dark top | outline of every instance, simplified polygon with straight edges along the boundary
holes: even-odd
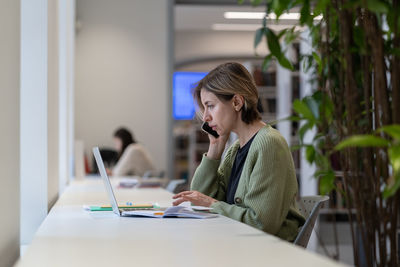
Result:
[[[244,145],[244,146],[238,149],[232,168],[232,170],[230,175],[229,182],[226,194],[226,202],[229,204],[234,204],[234,198],[238,185],[243,168],[250,147],[257,133]]]

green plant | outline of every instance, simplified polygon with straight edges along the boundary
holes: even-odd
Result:
[[[386,148],[388,151],[389,161],[392,168],[392,173],[388,178],[386,182],[385,187],[383,191],[383,197],[386,199],[394,196],[400,187],[400,125],[389,125],[378,129],[373,135],[356,135],[349,137],[338,144],[335,148],[337,150],[342,150],[346,148],[353,147],[359,148],[366,147],[375,147]],[[381,136],[386,136],[382,133],[384,133],[392,138],[388,139]]]
[[[293,104],[293,108],[297,115],[290,118],[292,120],[304,122],[299,129],[298,133],[300,144],[292,147],[292,149],[297,149],[304,148],[307,161],[311,164],[315,164],[317,167],[314,177],[320,180],[320,194],[327,194],[336,187],[334,183],[335,177],[334,172],[330,163],[330,159],[332,147],[331,135],[326,135],[322,133],[328,131],[327,127],[331,124],[333,119],[332,115],[333,109],[333,104],[327,95],[320,91],[316,91],[315,93],[300,100],[296,99]],[[304,143],[304,135],[315,127],[317,129],[316,133],[312,136],[310,143]]]
[[[353,239],[354,263],[360,266],[359,249],[362,245],[367,266],[398,266],[396,235],[396,228],[398,223],[400,196],[398,172],[399,166],[399,155],[398,140],[393,135],[400,123],[400,0],[322,0],[318,1],[304,0],[249,0],[254,6],[265,4],[266,14],[275,13],[278,20],[281,15],[295,7],[300,11],[300,25],[307,27],[313,50],[311,54],[303,56],[303,65],[313,68],[315,90],[320,93],[295,102],[293,107],[297,114],[293,119],[302,120],[304,124],[299,132],[300,140],[308,130],[315,129],[317,133],[309,144],[300,143],[305,147],[308,160],[315,163],[318,169],[315,174],[322,182],[322,191],[326,192],[335,187],[330,158],[334,151],[339,154],[341,172],[343,170],[344,193],[349,210],[349,216]],[[265,56],[263,65],[265,68],[272,59],[289,69],[293,68],[290,60],[285,55],[285,49],[295,40],[299,40],[300,36],[294,27],[275,33],[268,25],[268,20],[264,18],[260,29],[256,31],[254,44],[256,48],[265,37],[270,54]],[[339,151],[334,150],[335,145],[346,139],[338,148],[344,147]],[[355,234],[356,226],[361,236],[361,244]],[[371,143],[367,146],[361,145],[360,140]],[[355,208],[355,217],[351,212],[350,207]],[[373,141],[381,142],[379,146],[373,145]],[[284,40],[287,45],[280,45]]]

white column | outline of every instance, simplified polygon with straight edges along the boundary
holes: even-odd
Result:
[[[67,185],[69,180],[73,173],[73,163],[75,132],[75,122],[74,118],[75,110],[75,103],[74,98],[75,86],[75,35],[76,37],[75,28],[75,22],[76,0],[64,0],[67,1],[67,41],[67,66],[66,70],[67,84],[67,146],[67,158],[68,162],[67,171]]]
[[[35,232],[47,214],[47,157],[48,153],[47,142],[47,48],[47,0],[22,0],[21,3],[21,245],[29,244]]]
[[[59,163],[59,190],[60,194],[64,191],[72,174],[71,172],[72,168],[71,160],[72,150],[70,145],[73,144],[73,76],[74,52],[75,26],[75,1],[67,0],[59,0],[58,13],[59,11],[59,96]]]
[[[20,103],[19,98],[20,74],[20,1],[14,0],[0,0],[0,30],[1,34],[0,49],[0,118],[1,132],[0,145],[1,149],[0,158],[0,179],[1,183],[0,190],[0,202],[2,206],[0,221],[1,228],[0,233],[0,266],[12,266],[19,257],[19,218],[20,196],[19,189],[20,183],[19,179],[20,153],[19,153],[20,115],[19,111]]]
[[[58,2],[50,0],[21,0],[21,92],[20,96],[21,106],[21,120],[20,124],[21,128],[20,144],[21,162],[20,170],[21,174],[21,237],[21,245],[29,244],[34,234],[45,217],[49,209],[58,197],[59,161],[59,114],[58,109],[59,105],[58,52]]]
[[[59,32],[58,1],[49,0],[47,13],[48,19],[47,27],[48,31],[47,35],[48,43],[48,49],[47,86],[47,93],[48,97],[47,104],[47,113],[48,119],[47,123],[48,139],[48,202],[48,210],[54,204],[58,197],[59,187],[59,106]]]
[[[310,165],[306,159],[305,154],[305,149],[301,149],[301,159],[300,164],[301,168],[300,175],[300,195],[303,196],[312,195],[316,195],[318,191],[317,190],[318,185],[317,181],[313,176],[316,170],[315,164]],[[302,98],[313,93],[313,89],[310,83],[312,71],[311,69],[306,72],[303,68],[302,64],[300,64],[300,98]],[[308,55],[312,53],[311,40],[310,35],[308,29],[301,34],[300,50],[300,54],[306,54]],[[317,250],[317,239],[313,231],[307,249],[315,251]],[[315,127],[314,129],[306,133],[304,137],[304,143],[311,143],[312,139],[316,133]],[[315,228],[319,227],[316,222]]]
[[[277,99],[277,120],[282,119],[290,116],[292,107],[292,78],[291,71],[281,66],[277,62],[277,93],[276,91]],[[286,140],[290,147],[291,141],[292,133],[291,126],[291,121],[282,121],[277,124],[277,128]],[[286,53],[285,52],[286,57],[290,58],[290,50],[288,49]]]

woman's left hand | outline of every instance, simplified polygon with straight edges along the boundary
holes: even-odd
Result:
[[[190,201],[193,205],[200,206],[210,207],[214,202],[218,201],[214,199],[197,191],[184,191],[173,196],[173,199],[178,199],[172,203],[174,204],[172,205],[176,206],[186,201]]]

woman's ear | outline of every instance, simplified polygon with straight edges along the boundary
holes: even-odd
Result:
[[[244,97],[240,95],[235,94],[233,97],[233,101],[232,102],[233,106],[236,111],[240,111],[242,108],[244,104]]]

